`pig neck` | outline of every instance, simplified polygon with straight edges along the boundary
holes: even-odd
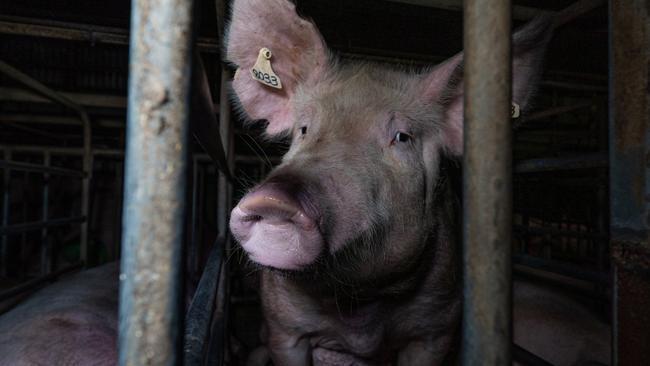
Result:
[[[300,292],[325,302],[329,301],[348,308],[359,307],[380,301],[385,302],[400,302],[422,294],[434,294],[452,298],[458,296],[459,282],[457,255],[457,234],[455,230],[459,227],[458,216],[458,201],[453,189],[454,180],[444,177],[435,184],[439,185],[432,209],[431,219],[434,223],[427,233],[424,248],[413,262],[398,272],[384,273],[371,280],[358,282],[333,280],[326,275],[287,277],[285,284]],[[399,245],[399,243],[386,243],[386,245]]]

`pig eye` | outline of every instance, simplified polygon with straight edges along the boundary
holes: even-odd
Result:
[[[300,128],[300,131],[301,135],[305,135],[307,131],[307,127],[305,126],[304,126]]]
[[[407,142],[411,140],[412,138],[413,137],[408,134],[403,132],[397,132],[394,137],[392,143],[393,144],[399,142]]]

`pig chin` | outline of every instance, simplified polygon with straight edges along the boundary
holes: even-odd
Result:
[[[301,270],[315,262],[323,250],[324,246],[323,238],[315,221],[306,215],[299,205],[264,192],[259,192],[246,197],[232,210],[230,226],[234,237],[247,253],[251,260],[259,264],[281,270]]]

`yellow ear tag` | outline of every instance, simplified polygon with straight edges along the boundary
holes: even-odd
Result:
[[[280,78],[276,75],[271,66],[270,60],[272,56],[271,51],[267,48],[261,48],[257,60],[255,64],[251,70],[251,74],[254,79],[263,84],[277,89],[282,89],[282,84]]]
[[[512,102],[511,107],[511,118],[515,119],[520,117],[520,106],[516,103]]]

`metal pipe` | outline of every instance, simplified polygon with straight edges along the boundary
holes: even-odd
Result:
[[[462,331],[462,353],[461,360],[463,365],[511,365],[511,324],[512,318],[511,271],[512,191],[512,137],[510,113],[511,95],[511,1],[499,1],[465,0],[464,5],[464,47],[465,51],[464,70],[464,137],[463,190],[464,235],[463,242],[464,293]]]
[[[592,169],[595,168],[607,168],[609,164],[608,156],[603,153],[595,153],[577,156],[558,158],[549,158],[524,160],[516,163],[515,170],[516,173],[532,173],[552,171],[567,170]]]
[[[137,0],[132,2],[130,69],[127,128],[126,169],[122,249],[118,347],[120,365],[173,365],[178,363],[180,292],[182,281],[181,263],[185,200],[185,177],[190,94],[192,19],[194,2],[190,0]]]
[[[18,171],[33,172],[73,177],[84,177],[87,175],[86,172],[82,172],[74,170],[62,168],[45,166],[36,164],[17,162],[14,161],[0,160],[0,169],[9,169]]]
[[[52,219],[45,221],[32,222],[17,224],[9,225],[0,227],[0,235],[4,235],[18,233],[22,233],[30,231],[38,230],[47,227],[51,227],[58,226],[75,223],[82,223],[86,221],[87,216],[76,216],[78,217],[62,218],[56,219]]]
[[[650,365],[650,354],[647,347],[650,342],[650,278],[650,205],[650,99],[648,89],[650,81],[650,4],[647,0],[631,0],[627,1],[610,1],[609,16],[609,58],[610,72],[609,117],[610,187],[611,217],[610,221],[611,251],[614,279],[613,310],[613,365]]]
[[[129,45],[129,33],[126,29],[85,24],[30,18],[10,16],[0,16],[0,33],[7,34],[65,40],[87,42],[94,44],[103,43],[108,44]],[[198,37],[197,46],[201,52],[217,53],[221,50],[219,44],[214,38]]]
[[[41,274],[48,274],[51,270],[51,244],[48,238],[48,229],[46,225],[41,231]],[[44,178],[42,196],[42,221],[47,222],[49,218],[49,193],[50,183],[49,185],[50,175],[45,172],[43,179]],[[49,167],[51,159],[49,152],[43,152],[43,163],[44,167]]]
[[[93,167],[92,140],[92,131],[89,116],[84,108],[67,97],[51,89],[45,85],[25,74],[7,63],[0,61],[0,72],[6,75],[51,100],[77,112],[83,125],[83,153],[83,169],[82,194],[81,215],[87,218],[89,213],[90,189]],[[80,256],[83,263],[87,263],[88,241],[88,219],[81,223]],[[50,173],[55,173],[55,171],[50,171]]]
[[[2,227],[9,226],[10,202],[11,199],[10,192],[11,175],[12,173],[11,169],[5,169],[3,176],[3,197],[2,220]],[[7,276],[8,272],[7,268],[8,264],[8,236],[2,235],[0,243],[0,258],[1,264],[0,273],[3,277]],[[10,149],[4,148],[4,160],[11,160],[12,156],[12,152]]]
[[[54,280],[58,277],[69,272],[79,269],[83,267],[83,263],[79,262],[78,263],[71,265],[49,274],[26,282],[8,290],[4,291],[0,293],[0,302],[4,301],[25,292],[29,291],[38,287],[44,283],[49,282]]]
[[[214,313],[215,301],[219,285],[222,267],[225,242],[225,237],[219,237],[216,241],[212,249],[193,299],[187,312],[184,343],[184,366],[201,366],[205,364],[204,359],[206,349],[209,339],[209,335]]]

